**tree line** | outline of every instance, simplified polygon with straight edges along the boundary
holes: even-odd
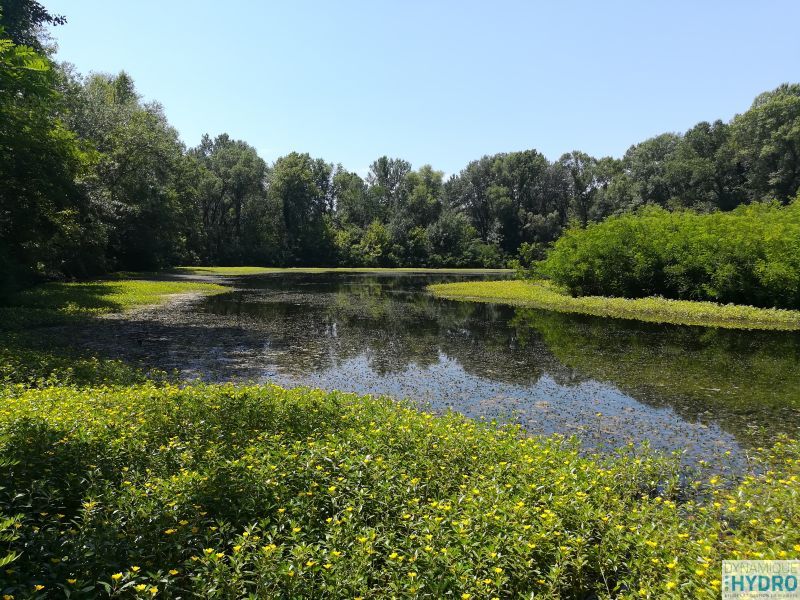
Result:
[[[267,164],[247,142],[223,134],[203,137],[197,146],[186,148],[158,103],[142,101],[129,74],[79,74],[69,65],[55,63],[46,27],[66,21],[32,0],[0,0],[0,283],[5,287],[44,277],[87,277],[115,270],[153,270],[179,264],[343,265],[349,266],[502,266],[520,253],[524,262],[538,260],[569,224],[580,227],[648,205],[702,212],[729,211],[740,205],[769,199],[787,203],[800,189],[800,84],[785,84],[756,98],[750,109],[729,121],[701,122],[682,134],[668,132],[630,147],[622,158],[596,158],[576,150],[552,162],[536,150],[496,154],[475,160],[449,179],[429,165],[414,169],[406,159],[379,157],[365,177],[320,158],[294,152]]]

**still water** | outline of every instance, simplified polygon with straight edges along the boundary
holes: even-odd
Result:
[[[203,380],[274,382],[284,386],[302,385],[414,399],[434,411],[451,409],[472,417],[518,422],[531,433],[577,435],[586,447],[611,447],[647,441],[653,448],[684,452],[687,464],[702,460],[742,467],[749,447],[767,443],[782,432],[797,436],[800,416],[800,335],[788,333],[739,331],[660,325],[434,299],[425,289],[426,284],[467,278],[449,275],[336,273],[332,274],[283,274],[235,279],[232,292],[177,307],[169,316],[139,323],[114,335],[137,339],[123,346],[145,363]]]

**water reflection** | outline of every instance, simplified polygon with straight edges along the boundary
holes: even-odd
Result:
[[[335,274],[294,275],[241,279],[237,290],[165,314],[157,312],[137,323],[119,322],[111,343],[150,364],[209,380],[254,380],[407,397],[429,404],[435,410],[451,408],[472,416],[518,421],[534,433],[578,434],[590,447],[648,440],[654,447],[687,451],[687,460],[716,460],[729,450],[741,462],[745,446],[765,442],[778,432],[798,433],[800,338],[796,334],[723,331],[606,320],[482,304],[459,303],[434,299],[424,291],[424,285],[454,276]],[[120,336],[137,337],[137,344],[119,344]]]

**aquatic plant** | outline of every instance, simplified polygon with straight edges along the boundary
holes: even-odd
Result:
[[[274,387],[142,385],[125,388],[7,390],[0,407],[0,513],[21,516],[6,549],[19,557],[4,569],[0,593],[20,598],[67,592],[73,597],[143,597],[440,598],[597,597],[712,598],[719,596],[721,558],[800,558],[800,446],[784,441],[756,456],[758,469],[738,482],[707,474],[692,482],[681,481],[675,460],[628,446],[609,456],[582,453],[574,439],[523,437],[516,428],[480,423],[453,414],[437,417],[387,399],[301,389],[289,391]]]
[[[571,296],[562,288],[546,280],[510,280],[506,281],[482,281],[428,285],[429,290],[438,297],[463,301],[498,303],[568,313],[577,313],[605,317],[632,319],[651,322],[747,329],[800,330],[800,311],[794,310],[760,308],[751,306],[683,300],[672,300],[658,297],[640,298],[628,298],[597,296]]]
[[[503,273],[511,273],[511,269],[471,268],[433,268],[411,267],[288,267],[221,266],[186,266],[174,268],[174,272],[193,275],[210,275],[235,276],[283,273],[287,274],[310,273],[385,273],[389,272],[408,273],[460,274]]]

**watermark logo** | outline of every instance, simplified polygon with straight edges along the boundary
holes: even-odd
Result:
[[[762,599],[767,600],[800,600],[800,560],[724,560],[722,567],[722,600]]]

